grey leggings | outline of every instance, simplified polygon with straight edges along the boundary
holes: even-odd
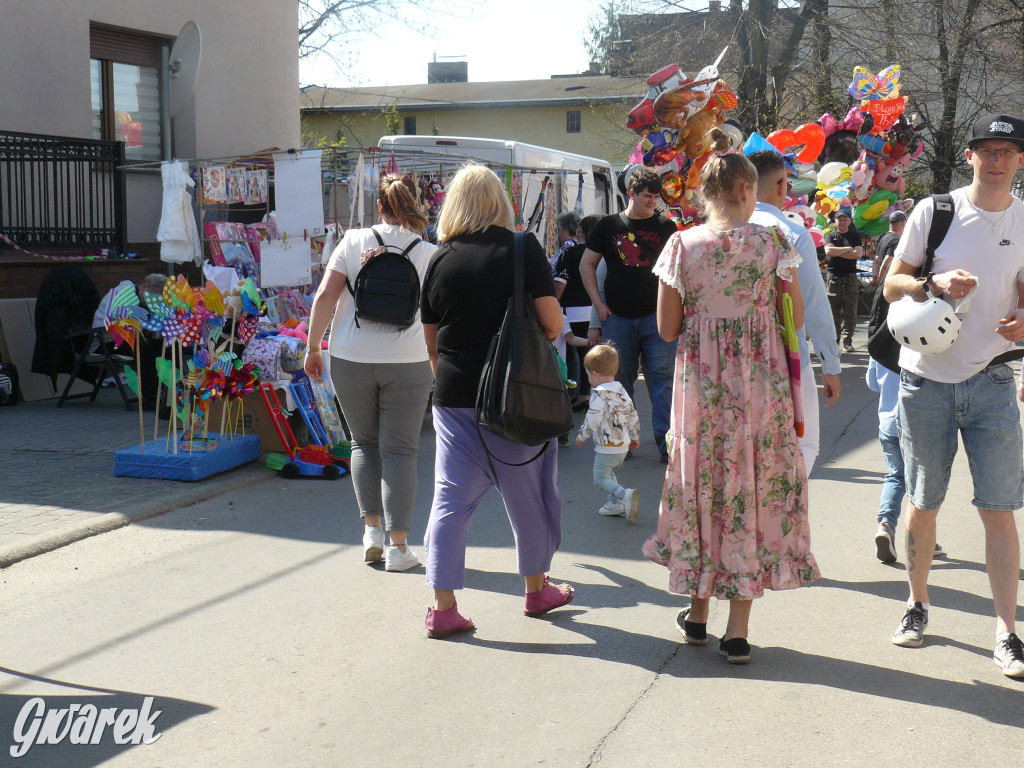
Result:
[[[433,379],[429,363],[359,363],[331,357],[331,375],[343,413],[352,434],[352,479],[361,517],[383,515],[386,530],[409,531],[416,491],[418,449],[424,416]]]

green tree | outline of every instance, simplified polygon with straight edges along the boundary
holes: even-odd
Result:
[[[382,110],[385,121],[385,135],[399,135],[401,131],[401,123],[399,115],[397,100],[393,100],[389,105]]]

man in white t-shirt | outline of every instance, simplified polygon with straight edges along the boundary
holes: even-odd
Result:
[[[994,660],[1008,677],[1024,677],[1024,647],[1014,631],[1019,564],[1019,545],[1013,512],[1024,505],[1024,455],[1012,368],[1001,360],[1024,336],[1024,204],[1009,193],[1014,175],[1024,164],[1024,119],[996,114],[983,116],[976,122],[965,155],[974,173],[971,185],[951,192],[955,207],[953,222],[935,254],[931,274],[918,279],[914,273],[924,263],[926,243],[934,209],[931,198],[920,203],[910,216],[884,285],[885,296],[890,302],[919,292],[927,283],[934,293],[956,302],[972,294],[958,337],[947,351],[925,356],[904,346],[900,356],[899,416],[909,504],[906,539],[910,597],[905,615],[891,640],[904,648],[922,646],[929,610],[927,583],[935,540],[936,517],[947,490],[959,432],[969,459],[974,491],[973,504],[978,507],[986,534],[986,561],[997,621]]]

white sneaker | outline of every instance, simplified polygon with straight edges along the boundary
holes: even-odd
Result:
[[[382,559],[384,551],[384,535],[382,530],[378,528],[366,528],[363,535],[364,561],[368,563],[376,562]]]
[[[623,505],[628,511],[627,519],[632,524],[636,522],[639,514],[639,500],[640,495],[638,489],[626,489],[625,495],[623,501]]]
[[[599,515],[606,516],[623,516],[626,512],[626,508],[622,501],[617,501],[613,502],[609,501],[597,511]]]
[[[385,570],[389,572],[397,572],[409,570],[419,564],[419,559],[407,545],[405,552],[395,546],[389,546],[386,551],[385,558]]]

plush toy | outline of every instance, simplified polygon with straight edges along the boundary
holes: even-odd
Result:
[[[307,325],[304,321],[294,326],[282,325],[278,328],[279,335],[284,336],[288,336],[299,339],[308,344],[308,338]],[[327,340],[321,340],[321,349],[326,349],[329,347]]]

